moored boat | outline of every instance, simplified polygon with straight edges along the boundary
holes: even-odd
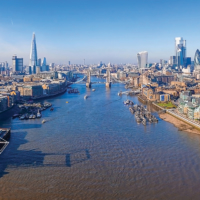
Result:
[[[40,112],[39,113],[39,109],[38,112],[36,116],[37,118],[41,118],[42,116]]]

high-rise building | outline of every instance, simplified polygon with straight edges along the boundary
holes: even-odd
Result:
[[[69,66],[71,64],[69,60],[68,63]]]
[[[17,57],[15,54],[12,58],[13,68],[13,72],[22,72],[23,70],[23,58],[17,58]]]
[[[32,70],[30,65],[28,68],[28,73],[31,74],[32,74]]]
[[[46,68],[46,58],[44,56],[42,63],[42,71],[47,71]]]
[[[184,67],[185,66],[186,52],[186,40],[182,40],[184,39],[181,37],[176,37],[175,40],[175,45],[176,59],[176,63],[179,68],[180,68],[180,66]]]
[[[186,66],[191,65],[191,57],[186,57],[185,62],[185,67],[188,67]]]
[[[53,70],[54,66],[54,63],[50,63],[50,66]]]
[[[37,66],[41,66],[41,58],[39,58],[37,62]]]
[[[36,69],[36,74],[40,73],[40,66],[37,66]]]
[[[194,59],[194,63],[195,71],[200,71],[200,52],[198,48],[195,53]]]
[[[170,63],[171,65],[175,65],[177,63],[176,60],[176,56],[170,56]]]
[[[141,52],[137,53],[138,64],[138,68],[147,68],[148,62],[148,52],[146,51]]]
[[[36,42],[35,33],[33,33],[33,36],[31,46],[30,57],[30,61],[29,66],[31,66],[32,70],[33,75],[34,74],[36,73],[37,59],[37,51]]]

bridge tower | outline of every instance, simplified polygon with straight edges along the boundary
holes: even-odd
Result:
[[[87,76],[86,87],[91,88],[91,71],[89,69],[87,72]]]
[[[107,76],[106,77],[106,87],[109,88],[111,87],[111,75],[109,67],[106,72]]]

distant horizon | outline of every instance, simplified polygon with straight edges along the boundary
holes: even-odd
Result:
[[[35,31],[37,47],[38,58],[46,57],[48,63],[70,63],[83,63],[84,58],[87,65],[97,63],[101,61],[105,63],[137,63],[137,53],[143,51],[148,51],[149,63],[159,62],[160,59],[169,60],[170,56],[175,56],[175,37],[182,37],[187,43],[187,56],[193,60],[195,51],[200,48],[200,39],[195,29],[198,16],[198,9],[200,6],[200,2],[196,0],[192,0],[189,2],[185,0],[179,0],[175,1],[169,0],[166,2],[155,0],[148,1],[148,0],[135,1],[131,0],[124,1],[120,0],[103,0],[99,1],[85,0],[86,1],[78,0],[73,1],[67,0],[60,0],[58,4],[55,0],[30,1],[18,0],[16,5],[16,0],[8,0],[0,3],[2,8],[0,15],[0,62],[7,61],[11,66],[12,62],[12,57],[15,53],[19,58],[24,58],[24,65],[28,65],[29,61],[32,35]]]

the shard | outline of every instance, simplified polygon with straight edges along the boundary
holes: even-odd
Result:
[[[35,33],[33,33],[33,36],[31,46],[30,57],[30,61],[29,66],[31,66],[32,70],[33,75],[34,74],[36,73],[37,59],[37,51],[36,42]]]

